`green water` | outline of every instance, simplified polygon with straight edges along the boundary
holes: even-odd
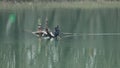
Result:
[[[65,8],[39,9],[35,8],[33,9],[28,9],[20,10],[22,9],[14,10],[0,10],[0,68],[120,68],[120,54],[119,50],[120,46],[120,33],[120,9],[116,8],[109,8],[101,9],[103,8],[89,9],[79,9]],[[60,25],[61,31],[65,33],[81,33],[81,35],[73,36],[69,35],[71,36],[66,35],[66,37],[62,37],[62,39],[58,40],[50,40],[40,39],[33,35],[31,32],[37,30],[38,20],[41,19],[41,22],[44,27],[45,20],[46,16],[48,19],[48,25],[51,30],[53,30],[54,26],[59,25]],[[15,16],[12,16],[12,22],[10,16],[12,14]],[[108,35],[104,35],[105,33],[109,33]],[[89,34],[93,34],[94,35],[89,35]]]

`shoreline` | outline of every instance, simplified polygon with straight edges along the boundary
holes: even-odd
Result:
[[[101,2],[103,1],[97,2],[84,2],[80,1],[82,2],[24,2],[20,3],[18,2],[14,3],[10,2],[0,2],[0,9],[6,9],[10,10],[21,9],[28,9],[26,8],[30,9],[35,8],[36,7],[37,8],[41,8],[39,9],[44,8],[48,8],[46,9],[51,8],[75,8],[88,9],[103,8],[120,8],[120,2],[114,1],[116,2]]]

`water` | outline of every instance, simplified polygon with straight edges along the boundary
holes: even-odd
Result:
[[[120,37],[120,9],[116,8],[108,8],[104,9],[100,8],[92,9],[88,9],[60,8],[44,9],[30,8],[32,9],[27,9],[21,10],[23,9],[15,10],[0,10],[0,68],[119,68],[120,66],[120,55],[119,51],[120,45],[120,41],[119,43]],[[45,20],[46,16],[48,19],[48,25],[51,30],[53,30],[54,26],[59,25],[60,25],[61,31],[65,33],[76,33],[79,35],[67,35],[63,36],[60,40],[54,40],[56,39],[50,40],[40,39],[33,35],[31,32],[37,30],[38,20],[41,20],[42,25],[45,26]],[[12,17],[12,21],[8,21],[11,20],[10,15],[12,14],[16,15]]]

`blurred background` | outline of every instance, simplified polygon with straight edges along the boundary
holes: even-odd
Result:
[[[0,68],[120,68],[120,36],[120,5],[119,0],[1,0],[0,5]],[[45,21],[46,17],[48,20],[48,27],[49,27],[51,31],[53,31],[55,26],[59,24],[61,32],[66,34],[61,35],[61,39],[57,40],[56,39],[50,40],[41,39],[32,34],[33,31],[37,31],[38,24],[41,23],[44,28],[45,26]]]

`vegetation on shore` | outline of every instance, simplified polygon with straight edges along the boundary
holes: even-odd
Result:
[[[16,3],[4,2],[0,2],[0,9],[8,9],[12,10],[19,9],[24,9],[29,8],[27,9],[31,8],[29,9],[34,8],[39,8],[37,9],[41,8],[39,9],[44,8],[81,8],[85,9],[86,7],[87,9],[91,8],[89,9],[94,8],[120,8],[120,2],[37,2],[39,3],[29,2]]]

